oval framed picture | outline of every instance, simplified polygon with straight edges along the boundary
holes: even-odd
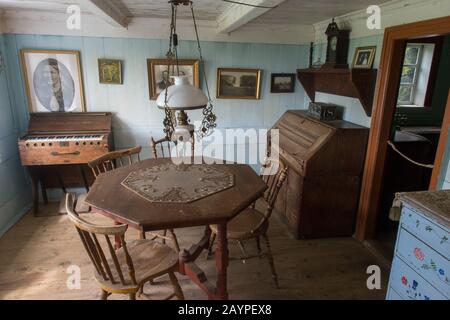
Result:
[[[78,51],[35,50],[23,49],[21,52],[21,58],[26,90],[28,99],[29,109],[31,113],[48,112],[86,112],[85,108],[83,86],[80,62],[80,55]]]

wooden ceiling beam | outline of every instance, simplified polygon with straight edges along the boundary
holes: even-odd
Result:
[[[114,4],[109,1],[99,0],[78,0],[78,2],[82,7],[103,20],[112,26],[118,28],[127,28],[128,24],[128,19]]]
[[[238,1],[258,6],[261,7],[254,7],[238,4],[232,4],[225,12],[221,14],[217,20],[218,26],[217,33],[229,33],[238,29],[252,21],[258,17],[272,9],[270,8],[260,8],[263,7],[274,7],[279,5],[287,0],[240,0]]]

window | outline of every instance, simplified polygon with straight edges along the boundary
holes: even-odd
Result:
[[[402,67],[402,71],[399,88],[397,106],[405,108],[431,107],[434,90],[434,86],[438,72],[443,42],[443,37],[433,37],[410,40],[406,45],[404,59]]]
[[[423,46],[415,44],[408,44],[406,48],[405,55],[401,77],[399,92],[398,97],[398,105],[415,105],[415,99],[414,99],[417,85],[418,75],[420,71],[421,61]]]

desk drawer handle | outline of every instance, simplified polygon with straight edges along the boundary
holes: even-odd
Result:
[[[54,156],[60,156],[73,155],[77,156],[81,154],[80,153],[79,151],[75,151],[75,152],[62,153],[56,152],[52,152],[51,155]]]

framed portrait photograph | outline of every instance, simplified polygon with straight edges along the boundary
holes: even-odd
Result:
[[[122,60],[106,59],[98,59],[99,77],[99,82],[103,84],[123,84],[122,73]]]
[[[286,74],[280,73],[282,74],[272,74],[271,77],[271,93],[291,93],[295,92],[295,74]]]
[[[179,59],[178,66],[171,64],[169,72],[168,67],[168,63],[167,59],[148,59],[148,69],[150,97],[151,100],[156,100],[159,94],[166,88],[174,83],[172,76],[178,75],[178,69],[180,75],[188,77],[190,84],[198,88],[199,86],[199,60],[189,59]]]
[[[217,90],[216,95],[218,99],[260,99],[261,89],[260,91],[262,70],[256,69],[223,68],[218,68],[217,75]]]
[[[370,46],[368,47],[360,47],[356,49],[355,54],[353,60],[352,68],[367,69],[371,69],[373,66],[376,50],[376,46]]]
[[[30,112],[85,112],[83,85],[80,61],[80,55],[78,51],[29,50],[21,50],[21,59]]]

